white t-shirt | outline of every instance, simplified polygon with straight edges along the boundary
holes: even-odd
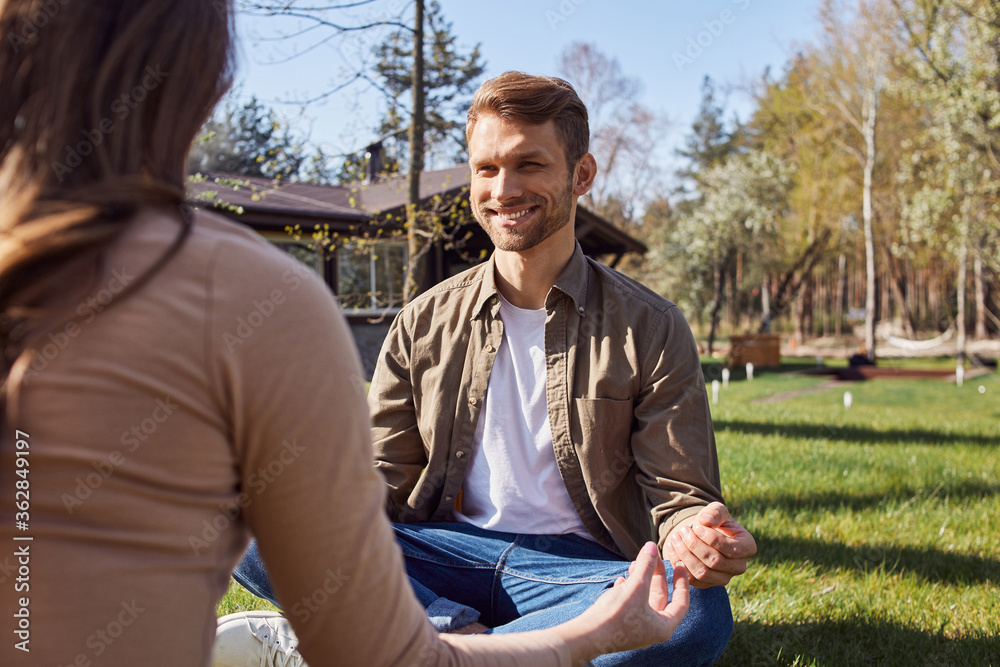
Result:
[[[500,317],[504,325],[504,335],[490,377],[486,397],[477,427],[473,451],[463,486],[462,512],[455,512],[455,519],[487,529],[512,533],[558,535],[571,533],[593,539],[585,529],[573,505],[557,467],[547,409],[544,335],[546,310],[526,310],[513,306],[501,296]]]

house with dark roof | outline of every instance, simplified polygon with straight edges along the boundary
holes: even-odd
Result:
[[[407,186],[405,177],[369,178],[366,182],[347,186],[324,186],[214,173],[195,177],[189,185],[189,201],[245,224],[319,273],[338,298],[349,321],[369,376],[390,322],[402,305],[402,289],[408,254],[404,226]],[[422,206],[441,217],[441,231],[426,248],[420,285],[425,289],[480,262],[493,251],[491,240],[475,221],[468,209],[469,166],[465,165],[422,173],[420,187]],[[646,253],[646,246],[584,207],[578,205],[575,223],[577,238],[585,254],[613,267],[628,253]]]

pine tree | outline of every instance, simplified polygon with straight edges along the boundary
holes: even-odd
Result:
[[[279,119],[275,111],[265,106],[254,97],[243,103],[238,102],[238,92],[228,96],[217,112],[206,124],[201,135],[192,148],[188,163],[188,172],[221,172],[237,175],[296,180],[307,159],[302,141],[293,136],[289,127]]]
[[[677,171],[677,176],[685,180],[693,180],[697,185],[702,183],[701,174],[705,171],[721,164],[736,151],[739,144],[741,129],[738,125],[732,130],[727,130],[724,120],[724,107],[716,101],[716,87],[711,77],[705,76],[702,85],[702,99],[698,113],[685,140],[685,148],[675,150],[677,155],[688,160],[689,165]]]

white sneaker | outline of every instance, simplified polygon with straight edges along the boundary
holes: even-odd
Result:
[[[297,640],[286,618],[277,612],[267,611],[250,611],[227,615],[218,619],[216,638],[213,651],[212,667],[308,667],[296,648]]]

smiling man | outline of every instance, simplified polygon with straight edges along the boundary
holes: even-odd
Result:
[[[711,665],[724,649],[733,625],[725,584],[745,570],[756,549],[753,537],[731,518],[722,500],[713,431],[698,354],[689,327],[675,305],[632,280],[585,257],[575,237],[576,198],[588,192],[598,170],[590,153],[587,110],[570,85],[559,79],[511,72],[487,82],[477,93],[468,115],[472,210],[497,248],[488,262],[442,283],[407,306],[392,324],[370,390],[376,464],[388,483],[388,506],[415,590],[440,631],[454,631],[478,618],[496,633],[546,627],[578,614],[621,575],[647,539],[657,540],[664,559],[687,564],[695,587],[688,616],[669,642],[641,651],[606,655],[594,664]]]
[[[657,541],[670,578],[673,563],[683,562],[691,576],[690,611],[668,642],[639,651],[622,651],[611,643],[593,665],[710,665],[723,652],[733,628],[726,583],[744,571],[757,549],[753,538],[730,515],[722,501],[714,437],[700,361],[690,329],[675,305],[630,279],[585,257],[575,238],[576,199],[589,191],[598,169],[590,153],[587,110],[571,86],[560,79],[511,72],[486,82],[476,94],[468,116],[472,209],[497,248],[489,261],[446,281],[407,305],[394,321],[382,351],[369,392],[376,465],[387,481],[387,507],[413,588],[438,631],[505,633],[551,627],[579,615],[621,577],[647,540]],[[259,556],[252,548],[233,576],[259,595],[274,600]]]

